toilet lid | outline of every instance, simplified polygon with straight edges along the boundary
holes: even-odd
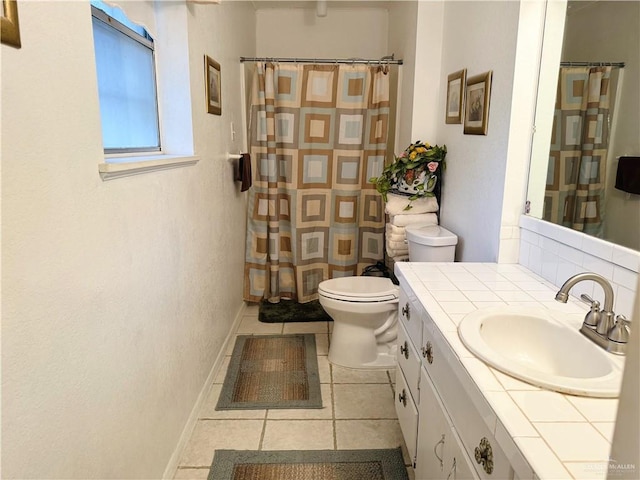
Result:
[[[390,279],[381,277],[357,276],[351,276],[331,279],[321,282],[318,287],[319,294],[338,300],[357,302],[380,302],[398,299],[398,287],[393,284]]]
[[[457,235],[438,225],[418,223],[408,225],[405,229],[408,242],[413,242],[424,245],[431,246],[452,246],[456,245],[458,240]]]

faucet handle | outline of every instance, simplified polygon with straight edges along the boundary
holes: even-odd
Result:
[[[586,315],[583,323],[588,326],[592,327],[596,327],[599,322],[601,317],[600,302],[591,298],[588,294],[582,294],[580,298],[583,301],[591,305],[591,310]]]
[[[608,334],[608,339],[615,342],[620,343],[628,343],[629,338],[630,334],[630,321],[623,315],[617,315],[616,320],[614,325],[611,329]]]
[[[600,306],[600,302],[594,299],[588,295],[583,293],[582,295],[581,293],[580,299],[585,303],[589,304],[593,307],[594,303],[598,308]]]

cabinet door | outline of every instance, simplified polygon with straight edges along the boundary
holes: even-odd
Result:
[[[478,479],[474,468],[465,452],[460,439],[456,431],[451,428],[449,440],[446,444],[444,456],[445,460],[445,478],[448,480],[459,480]]]
[[[416,455],[416,442],[418,426],[418,412],[409,388],[399,365],[396,369],[396,378],[395,407],[402,433],[411,459],[415,459]]]
[[[417,443],[417,453],[415,475],[416,480],[431,480],[435,479],[462,480],[477,479],[473,468],[461,445],[461,441],[450,422],[438,395],[425,369],[421,369],[420,387],[421,391],[421,401],[418,409],[419,415],[419,425]]]
[[[416,405],[419,404],[419,380],[421,365],[421,361],[407,332],[404,325],[400,324],[398,328],[398,339],[397,352],[398,365],[403,373]]]
[[[424,369],[421,369],[420,380],[421,399],[419,407],[419,421],[415,475],[416,480],[437,479],[446,477],[444,460],[445,446],[448,439],[447,422],[436,393],[429,378]]]

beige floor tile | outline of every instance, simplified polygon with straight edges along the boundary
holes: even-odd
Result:
[[[317,356],[318,363],[319,377],[321,384],[327,383],[331,383],[331,374],[329,361],[327,356]]]
[[[316,351],[318,355],[328,355],[329,345],[329,334],[315,334],[316,346]]]
[[[199,420],[189,441],[184,451],[179,465],[191,467],[210,466],[216,449],[258,449],[264,421],[260,420]]]
[[[261,450],[303,450],[326,449],[334,449],[333,424],[332,420],[267,420],[262,446]]]
[[[284,324],[283,331],[285,334],[302,333],[327,333],[328,329],[327,322],[288,322]]]
[[[239,334],[252,334],[256,335],[277,334],[281,334],[283,325],[282,323],[264,323],[259,321],[257,316],[243,316],[236,333]]]
[[[377,370],[351,369],[334,365],[332,365],[333,383],[369,383],[390,384],[389,377],[386,370]]]
[[[397,418],[394,401],[390,385],[376,384],[334,384],[334,392],[335,414],[335,419],[393,419]]]
[[[209,467],[205,468],[179,468],[174,476],[174,480],[207,480],[209,472]]]
[[[219,370],[216,375],[213,382],[215,384],[220,384],[224,383],[224,382],[226,375],[230,362],[231,357],[229,356],[225,356],[223,360]]]
[[[399,424],[396,420],[336,420],[336,437],[337,449],[363,449],[386,448],[396,448],[402,445],[403,439]]]
[[[333,419],[333,407],[331,385],[329,384],[321,384],[321,390],[323,407],[318,409],[314,408],[308,409],[269,409],[267,415],[267,419]]]
[[[245,409],[229,410],[223,410],[219,411],[215,410],[216,405],[222,388],[222,384],[214,384],[212,387],[210,392],[201,409],[199,417],[201,419],[264,419],[266,415],[266,410],[249,410]]]
[[[257,316],[259,315],[259,304],[255,303],[248,303],[246,307],[244,313],[244,315]]]

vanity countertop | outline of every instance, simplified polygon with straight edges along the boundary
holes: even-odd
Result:
[[[521,478],[560,479],[606,479],[618,403],[618,399],[609,399],[573,396],[539,388],[511,377],[485,364],[466,348],[458,337],[457,328],[460,322],[468,313],[484,307],[515,305],[547,308],[566,313],[568,323],[578,330],[588,307],[572,297],[566,305],[553,300],[558,288],[521,265],[484,263],[409,263],[396,263],[396,274],[412,291],[420,301],[477,388],[467,391],[480,392],[491,412],[483,417]],[[622,370],[625,358],[614,356],[617,369]]]

